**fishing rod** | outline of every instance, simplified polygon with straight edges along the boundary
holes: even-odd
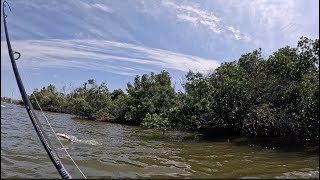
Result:
[[[23,84],[15,61],[19,59],[21,56],[20,52],[13,51],[11,45],[8,33],[6,21],[7,16],[5,12],[5,6],[7,5],[11,12],[11,9],[7,1],[3,1],[3,16],[5,32],[8,50],[8,51],[13,69],[18,86],[26,109],[33,125],[41,142],[45,149],[52,162],[63,179],[69,179],[73,178],[71,176],[65,168],[62,163],[54,149],[53,150],[52,145],[48,140],[47,136],[45,133],[40,123],[38,118],[34,112],[33,107],[29,100],[27,95]],[[17,57],[14,56],[16,55]]]

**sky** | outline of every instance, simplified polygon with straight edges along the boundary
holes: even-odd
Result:
[[[103,0],[52,0],[48,1],[38,0],[8,0],[12,11],[6,9],[8,29],[13,50],[21,53],[21,58],[16,61],[28,95],[36,88],[40,89],[53,83],[59,91],[65,85],[68,92],[79,86],[89,79],[94,79],[99,83],[106,82],[110,91],[117,88],[126,89],[126,84],[133,81],[134,76],[152,72],[159,73],[162,69],[170,72],[175,90],[181,90],[181,85],[185,80],[185,74],[190,70],[205,73],[211,72],[223,62],[237,60],[243,54],[262,48],[263,56],[267,57],[278,49],[287,45],[295,47],[300,36],[305,36],[312,39],[319,38],[319,1],[315,0],[208,0]],[[2,11],[1,13],[1,96],[5,96],[20,99],[20,96],[8,54],[3,26]]]

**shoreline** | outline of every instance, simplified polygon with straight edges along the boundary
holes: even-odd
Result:
[[[171,133],[169,132],[184,133],[189,134],[189,137],[185,137],[182,139],[190,139],[199,141],[222,142],[226,142],[235,143],[241,145],[250,145],[259,146],[263,147],[267,149],[275,149],[287,151],[292,151],[288,148],[293,148],[297,150],[302,150],[308,153],[319,154],[319,142],[316,138],[307,140],[297,140],[292,138],[276,137],[268,137],[262,136],[252,137],[243,135],[221,134],[213,136],[206,132],[190,132],[182,130],[177,130],[171,129],[166,132],[165,136]],[[79,118],[72,114],[68,113],[49,111],[43,111],[45,112],[61,114],[65,114],[71,116],[71,119],[78,120],[91,121],[103,123],[108,123],[128,126],[135,127],[142,127],[140,126],[134,125],[127,123],[116,122],[105,120],[97,120],[91,119]],[[19,106],[23,107],[23,105],[19,104],[12,103],[13,104]],[[11,104],[11,103],[5,102],[1,101],[1,103]],[[35,109],[37,112],[41,110]],[[153,131],[156,129],[149,129]],[[162,131],[156,130],[160,133]]]

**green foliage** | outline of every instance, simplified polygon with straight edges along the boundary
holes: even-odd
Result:
[[[84,118],[92,118],[93,116],[94,110],[86,100],[82,98],[76,98],[71,101],[72,106],[71,109],[71,113],[76,115],[77,117]]]
[[[206,75],[198,73],[190,72],[186,75],[187,81],[184,85],[186,92],[184,96],[176,97],[175,106],[169,110],[170,114],[170,121],[176,128],[192,131],[204,131],[208,129],[220,130],[227,134],[233,134],[240,135],[245,134],[255,136],[278,136],[304,138],[318,137],[319,117],[319,72],[318,68],[319,60],[319,40],[312,41],[306,38],[301,38],[297,48],[284,47],[280,49],[268,58],[262,58],[260,49],[254,51],[241,56],[238,61],[223,63],[213,73]]]
[[[175,95],[173,87],[171,85],[171,78],[168,72],[164,71],[158,74],[151,73],[150,75],[144,74],[141,78],[138,76],[135,77],[133,86],[129,82],[127,85],[127,91],[130,98],[128,98],[128,104],[129,110],[125,114],[125,119],[126,121],[136,125],[140,125],[147,113],[154,114],[154,113],[161,114],[165,117],[168,117],[168,111],[172,106],[174,101]]]
[[[183,85],[185,92],[175,92],[171,84],[171,75],[164,70],[158,74],[152,73],[134,77],[133,82],[127,84],[126,94],[120,88],[110,92],[105,83],[98,85],[93,79],[89,80],[69,94],[57,92],[56,88],[52,85],[40,90],[35,90],[30,97],[33,107],[38,108],[34,96],[38,99],[39,103],[44,110],[71,113],[78,117],[104,121],[109,121],[159,129],[165,132],[169,127],[179,130],[205,132],[212,131],[230,135],[269,136],[293,137],[299,139],[319,138],[319,39],[313,40],[301,37],[296,48],[287,47],[281,48],[265,59],[261,54],[261,49],[242,55],[237,61],[223,63],[210,74],[189,71],[186,75],[186,81]]]
[[[40,105],[44,111],[63,112],[69,112],[67,106],[68,108],[68,103],[64,97],[65,96],[61,93],[57,92],[55,86],[50,84],[47,88],[44,87],[39,91],[36,89],[33,93],[29,98],[33,107],[37,109]],[[37,103],[38,100],[39,105]]]
[[[147,113],[141,124],[142,127],[147,128],[154,128],[162,131],[163,133],[163,134],[168,130],[170,125],[169,124],[168,118],[164,118],[160,115],[156,114],[156,113],[151,115],[148,113]]]
[[[19,100],[18,99],[17,104],[20,105],[24,106],[24,104],[23,100]]]

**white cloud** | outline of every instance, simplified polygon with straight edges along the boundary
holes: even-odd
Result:
[[[179,14],[177,15],[178,19],[185,21],[187,21],[193,24],[193,25],[197,25],[198,21],[198,19],[189,15],[183,14]]]
[[[288,1],[284,0],[244,0],[237,2],[231,0],[227,1],[223,0],[218,0],[211,4],[219,7],[221,6],[221,14],[232,23],[236,23],[243,30],[250,34],[251,42],[256,47],[261,47],[270,53],[283,46],[288,45],[295,46],[300,36],[306,36],[314,38],[315,31],[320,28],[318,22],[319,16],[315,16],[314,12],[320,13],[317,5],[317,1],[292,0]],[[235,29],[229,28],[231,32]],[[237,32],[235,32],[235,36],[237,36]]]
[[[233,28],[235,27],[230,26],[226,28],[233,33],[235,39],[238,40],[242,40],[240,39],[245,38],[247,37],[245,36],[244,35],[243,38],[241,33],[238,29]]]
[[[89,4],[85,2],[81,1],[79,1],[79,4],[83,7],[88,9],[93,8],[99,9],[108,13],[112,13],[113,11],[111,8],[103,4],[97,3],[93,3]]]
[[[102,4],[94,4],[91,6],[102,10],[106,12],[112,13],[113,11],[108,7]]]
[[[205,11],[199,8],[195,7],[191,5],[184,5],[180,4],[180,5],[176,4],[172,1],[164,0],[162,0],[162,4],[167,7],[170,8],[175,11],[178,20],[187,22],[198,28],[204,28],[216,34],[220,34],[223,33],[227,34],[231,34],[231,37],[236,40],[249,40],[249,36],[244,34],[245,33],[240,32],[240,30],[230,25],[226,25],[222,18],[217,16],[213,13]]]
[[[141,70],[149,71],[154,68],[172,70],[176,70],[184,72],[191,70],[197,71],[205,73],[218,67],[220,63],[214,60],[206,59],[172,52],[159,49],[148,48],[140,46],[136,46],[131,44],[102,40],[59,40],[30,40],[12,41],[12,45],[15,50],[19,51],[22,55],[21,61],[23,61],[25,68],[64,68],[73,69],[77,68],[91,70],[96,70],[110,72],[117,74],[126,75],[130,76],[141,73]],[[5,42],[1,41],[1,66],[5,68],[10,68]]]

